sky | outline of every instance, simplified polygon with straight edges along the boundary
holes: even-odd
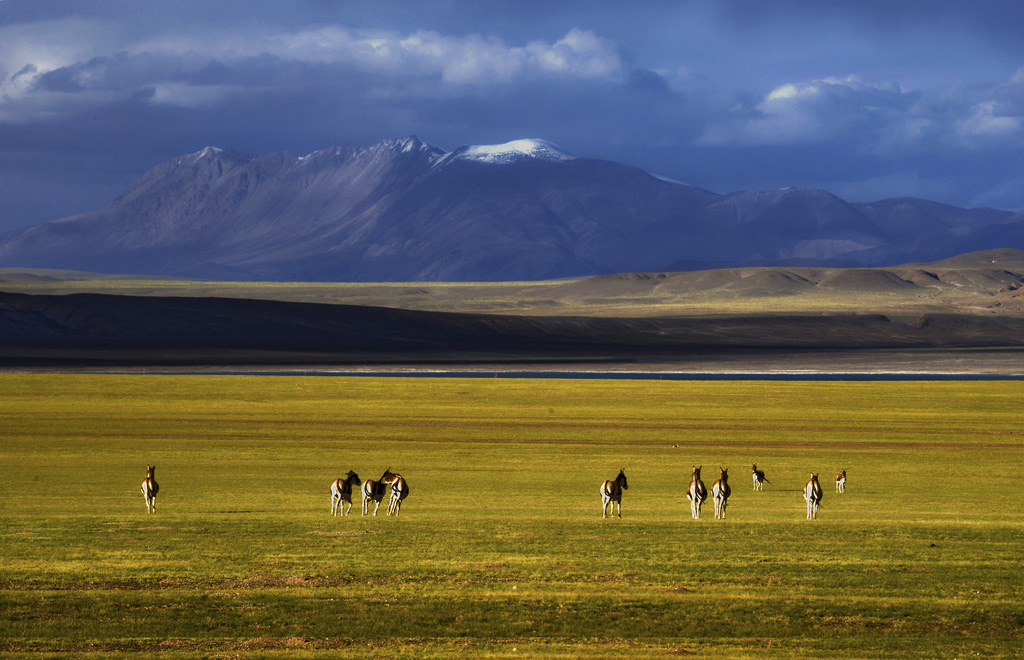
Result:
[[[539,137],[574,155],[618,161],[719,193],[788,187],[825,189],[853,202],[912,195],[965,207],[1024,209],[1024,3],[1017,0],[636,0],[632,2],[544,0],[0,0],[0,232],[103,208],[153,165],[211,146],[251,153],[286,151],[299,155],[338,145],[367,145],[412,134],[443,149]]]

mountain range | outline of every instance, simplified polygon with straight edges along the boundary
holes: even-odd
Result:
[[[720,194],[666,179],[623,164],[573,156],[543,140],[519,140],[502,145],[464,146],[449,153],[411,136],[368,147],[334,147],[300,157],[287,153],[247,155],[211,147],[155,166],[110,205],[99,210],[0,234],[0,267],[50,268],[230,280],[301,281],[495,281],[550,279],[622,272],[688,270],[731,265],[883,265],[940,259],[968,251],[1007,247],[1024,249],[1024,214],[992,209],[965,209],[909,197],[853,204],[825,191],[791,189]]]

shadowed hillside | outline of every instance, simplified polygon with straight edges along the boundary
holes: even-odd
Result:
[[[74,362],[161,364],[392,364],[513,362],[518,363],[666,363],[697,354],[734,355],[749,351],[918,350],[1024,346],[1024,251],[1004,250],[967,255],[944,262],[879,269],[758,268],[679,273],[633,273],[541,282],[434,284],[274,284],[104,278],[80,272],[0,270],[0,335],[0,356],[6,365]]]
[[[874,315],[665,317],[655,318],[537,317],[457,314],[244,299],[140,297],[87,294],[56,296],[0,294],[0,354],[7,365],[47,362],[92,362],[164,364],[243,363],[385,363],[514,361],[524,363],[548,361],[616,361],[674,359],[683,354],[712,351],[796,349],[854,349],[1024,346],[1024,319],[962,315],[926,315],[909,321]]]

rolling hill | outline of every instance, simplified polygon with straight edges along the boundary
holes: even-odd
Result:
[[[911,351],[1006,349],[1000,366],[1012,369],[1024,353],[1024,251],[1002,250],[965,255],[938,263],[914,263],[886,269],[756,268],[684,273],[631,273],[532,283],[288,285],[184,281],[89,279],[83,274],[0,269],[0,365],[146,364],[151,365],[311,364],[322,365],[543,365],[676,364],[699,357],[732,360],[754,354],[788,355],[795,351],[815,351],[833,364],[840,352],[876,352]]]

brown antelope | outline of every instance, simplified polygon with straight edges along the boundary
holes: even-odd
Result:
[[[770,481],[766,479],[765,473],[761,470],[758,469],[756,464],[753,464],[752,478],[754,491],[762,491],[764,483],[770,483]]]
[[[156,498],[159,488],[154,475],[155,470],[155,466],[147,466],[147,474],[141,485],[141,489],[144,496],[148,513],[155,513],[156,503]]]
[[[399,516],[400,510],[403,500],[409,495],[410,489],[405,479],[399,474],[393,474],[386,479],[382,478],[382,483],[390,483],[391,487],[391,496],[388,507],[387,515]]]
[[[372,501],[376,503],[373,513],[375,517],[384,496],[388,489],[388,485],[391,483],[390,478],[394,476],[389,467],[378,480],[367,479],[362,486],[362,516],[367,515],[369,510],[369,503]]]
[[[823,496],[823,492],[818,479],[818,474],[812,473],[810,479],[805,486],[803,493],[807,506],[807,520],[815,519]]]
[[[846,471],[845,469],[841,471],[841,473],[836,475],[835,483],[836,485],[836,493],[845,493],[846,477]]]
[[[353,489],[353,485],[357,487],[361,485],[361,481],[356,473],[350,470],[343,478],[336,479],[332,484],[330,489],[331,493],[331,514],[337,516],[340,510],[341,516],[345,516],[352,509],[352,502],[351,498]],[[348,510],[346,511],[344,505],[347,501],[348,505]]]
[[[614,513],[616,505],[618,506],[618,517],[621,518],[621,503],[622,491],[628,488],[626,476],[623,468],[619,473],[615,480],[606,480],[601,486],[600,491],[602,502],[602,517],[605,518]]]
[[[706,500],[707,494],[707,490],[700,477],[701,467],[693,466],[692,480],[687,491],[687,497],[690,501],[691,505],[691,514],[694,519],[700,519],[701,504]]]
[[[731,489],[728,483],[728,478],[727,469],[721,468],[721,473],[720,478],[713,483],[712,492],[715,509],[715,517],[723,520],[726,516],[727,501],[731,493]]]

